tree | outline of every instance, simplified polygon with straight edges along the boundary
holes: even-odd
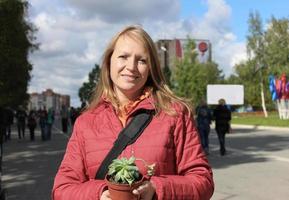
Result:
[[[254,107],[256,108],[260,108],[260,105],[261,97],[259,94],[260,87],[259,84],[259,80],[260,79],[256,78],[255,64],[256,63],[249,61],[248,62],[239,64],[235,66],[235,71],[238,76],[233,79],[235,84],[240,84],[244,85],[244,103],[248,105],[249,104]]]
[[[172,86],[177,95],[184,97],[190,100],[196,104],[206,97],[206,88],[208,84],[213,84],[218,82],[222,78],[221,73],[223,72],[219,70],[217,64],[212,62],[203,63],[199,63],[197,59],[197,54],[194,50],[195,48],[195,44],[193,40],[189,39],[189,42],[186,44],[184,58],[181,60],[176,61],[176,65],[173,70],[172,81]]]
[[[263,31],[260,17],[257,13],[253,14],[251,13],[249,17],[249,35],[247,38],[247,48],[249,59],[244,63],[237,64],[235,67],[235,71],[236,75],[233,75],[227,79],[228,82],[233,83],[239,83],[244,85],[245,91],[245,103],[258,108],[262,107],[266,113],[266,107],[270,106],[272,108],[275,106],[272,101],[269,89],[268,79],[267,78],[270,73],[276,76],[280,76],[283,72],[288,74],[289,70],[289,20],[287,19],[277,19],[272,17],[268,24],[269,24],[267,30]],[[261,96],[256,94],[261,92]]]
[[[184,97],[185,97],[192,100],[193,98],[192,92],[194,89],[194,84],[189,80],[193,80],[193,76],[195,68],[196,62],[197,53],[192,51],[192,49],[195,49],[195,43],[191,40],[190,39],[185,48],[184,57],[182,60],[176,60],[176,62],[175,66],[173,70],[172,81],[172,85],[173,89],[177,95]]]
[[[96,85],[97,85],[100,77],[100,69],[99,65],[95,64],[95,66],[89,74],[88,77],[88,82],[84,82],[80,89],[78,94],[80,99],[82,103],[86,103],[86,105],[89,101]]]
[[[247,51],[249,58],[250,62],[253,64],[254,70],[254,74],[259,75],[258,82],[259,82],[261,98],[262,106],[265,117],[267,117],[268,116],[265,102],[264,89],[264,80],[268,79],[264,79],[266,72],[266,64],[264,59],[265,51],[265,41],[264,32],[262,27],[262,23],[260,15],[256,12],[254,15],[254,13],[250,13],[248,22],[249,24],[249,34],[247,37]]]
[[[273,17],[272,17],[269,24],[268,28],[265,34],[265,45],[266,45],[264,57],[266,63],[271,74],[274,74],[279,76],[283,73],[289,74],[289,20],[285,18],[279,20]]]
[[[29,95],[27,93],[27,88],[31,77],[32,65],[29,61],[28,58],[29,53],[38,48],[38,45],[34,43],[36,38],[34,36],[36,29],[30,22],[28,22],[26,17],[29,3],[24,0],[0,0],[0,75],[0,106],[8,106],[15,107],[19,105],[25,105],[29,99]]]

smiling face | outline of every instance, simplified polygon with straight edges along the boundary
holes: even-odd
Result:
[[[110,62],[110,77],[113,83],[115,92],[121,104],[129,100],[133,100],[138,97],[141,93],[144,86],[147,80],[149,73],[148,54],[141,41],[131,37],[127,35],[123,35],[117,40]]]

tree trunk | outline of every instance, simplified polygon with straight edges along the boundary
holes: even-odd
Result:
[[[261,81],[260,86],[261,90],[261,94],[262,106],[264,115],[267,119],[268,116],[265,103],[264,93],[263,86],[263,82]]]

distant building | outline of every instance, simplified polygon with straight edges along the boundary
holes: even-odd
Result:
[[[52,89],[46,89],[48,90],[41,92],[43,93],[31,93],[30,96],[30,101],[28,105],[28,109],[31,110],[31,109],[38,110],[45,107],[47,109],[52,108],[56,111],[60,111],[62,105],[66,106],[68,109],[70,106],[70,97],[69,95],[65,95],[54,93]]]
[[[171,70],[174,66],[174,62],[175,64],[176,59],[181,59],[184,57],[184,53],[186,45],[188,41],[188,39],[161,39],[163,40],[159,40],[155,43],[157,48],[161,66],[163,69],[163,67],[168,66]],[[194,40],[196,44],[196,49],[194,49],[197,53],[198,54],[197,58],[200,63],[205,63],[211,61],[211,56],[212,58],[211,51],[211,44],[209,40],[194,39]]]

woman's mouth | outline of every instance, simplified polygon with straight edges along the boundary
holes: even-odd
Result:
[[[129,81],[133,81],[137,79],[139,77],[135,75],[123,74],[124,75],[120,75],[126,80]]]

